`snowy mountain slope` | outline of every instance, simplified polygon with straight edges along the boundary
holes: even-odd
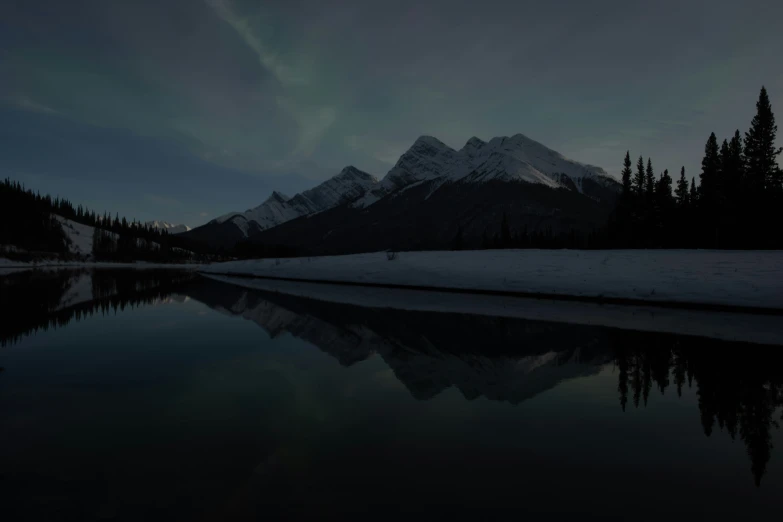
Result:
[[[477,183],[491,181],[521,181],[543,185],[552,188],[562,188],[582,192],[582,180],[589,179],[606,186],[617,183],[601,168],[580,163],[566,158],[559,153],[521,134],[510,137],[498,137],[486,142],[474,137],[470,138],[462,149],[455,151],[435,138],[427,136],[420,137],[400,159],[376,188],[355,203],[357,207],[369,206],[385,196],[415,183],[430,180],[436,181],[433,191],[448,182]]]
[[[166,231],[170,234],[178,234],[186,232],[192,229],[186,225],[182,224],[175,225],[164,221],[159,221],[155,220],[146,222],[145,225],[152,228]]]
[[[53,216],[61,223],[64,232],[70,241],[69,249],[72,254],[84,256],[92,256],[93,244],[94,227],[74,222],[58,215]]]
[[[245,238],[256,232],[271,228],[296,218],[329,209],[342,204],[355,201],[378,184],[377,178],[354,167],[350,166],[345,168],[337,175],[313,188],[291,197],[276,191],[259,206],[241,213],[233,212],[214,219],[208,225],[232,224],[239,229]]]
[[[476,137],[470,138],[459,151],[430,136],[422,136],[404,153],[381,181],[353,167],[347,167],[338,175],[314,188],[291,197],[276,192],[260,206],[242,213],[229,213],[187,233],[187,237],[221,248],[230,248],[247,237],[258,243],[326,253],[361,252],[379,248],[430,249],[443,248],[460,230],[470,244],[478,245],[485,234],[495,234],[504,214],[513,229],[559,235],[572,232],[583,236],[604,225],[621,185],[601,168],[577,162],[521,134],[508,137],[498,137],[486,142]],[[314,219],[302,220],[296,218],[317,215]]]

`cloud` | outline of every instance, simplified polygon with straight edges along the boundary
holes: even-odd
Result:
[[[200,212],[199,215],[201,217],[208,217],[209,214],[206,212]]]
[[[13,97],[8,101],[13,105],[24,110],[35,112],[50,114],[60,114],[57,110],[37,102],[25,95]]]
[[[310,83],[310,75],[305,68],[292,66],[284,61],[273,49],[266,45],[254,32],[247,18],[240,17],[232,8],[229,0],[204,0],[216,13],[219,17],[229,24],[242,39],[248,47],[254,51],[263,67],[273,74],[282,85],[305,85]]]
[[[310,156],[317,147],[326,132],[334,123],[337,117],[337,110],[332,107],[305,107],[301,106],[291,98],[278,97],[277,102],[279,107],[286,111],[297,123],[299,130],[298,143],[290,155],[296,160]]]

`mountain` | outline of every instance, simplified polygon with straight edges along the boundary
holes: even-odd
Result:
[[[377,178],[354,167],[350,166],[343,169],[340,173],[315,187],[291,197],[275,191],[259,206],[241,213],[234,212],[221,216],[190,232],[187,236],[216,246],[229,247],[243,239],[300,217],[317,213],[343,204],[350,203],[361,197],[378,184]]]
[[[192,229],[186,225],[182,224],[175,225],[164,221],[159,221],[149,221],[145,223],[145,226],[150,227],[155,229],[166,230],[170,234],[179,234],[190,231]]]
[[[479,248],[501,235],[501,225],[505,216],[512,237],[574,238],[574,244],[583,244],[588,236],[605,225],[621,187],[619,183],[601,168],[573,161],[535,141],[519,134],[512,137],[495,138],[487,142],[473,137],[457,152],[435,138],[426,136],[419,138],[380,182],[352,204],[335,207],[307,220],[296,219],[258,233],[250,239],[261,245],[275,245],[301,255],[324,255],[386,250],[448,249],[453,247],[458,237],[463,248]]]
[[[244,237],[259,245],[273,245],[298,254],[335,254],[390,249],[438,249],[451,247],[458,235],[465,247],[476,248],[500,233],[500,226],[505,216],[513,235],[535,234],[584,238],[593,231],[604,226],[620,189],[620,184],[599,167],[576,162],[521,134],[510,137],[498,137],[486,142],[473,136],[460,150],[454,150],[435,137],[425,136],[418,138],[380,182],[370,175],[351,167],[315,188],[290,198],[276,192],[260,206],[242,213],[230,213],[190,232],[192,237],[216,246],[230,247]]]
[[[435,181],[437,185],[448,182],[480,183],[494,180],[511,182],[522,181],[552,188],[564,188],[581,192],[584,179],[604,185],[617,183],[603,169],[569,160],[560,154],[521,134],[510,137],[497,137],[487,143],[476,137],[471,137],[462,149],[455,151],[434,137],[421,136],[389,172],[376,189],[356,203],[357,206],[367,206],[398,190],[428,181]]]

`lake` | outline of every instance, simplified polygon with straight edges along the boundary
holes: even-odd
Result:
[[[420,311],[358,305],[239,287],[185,272],[158,270],[37,271],[0,274],[0,510],[5,520],[297,520],[319,518],[487,520],[497,518],[630,520],[729,519],[758,520],[776,517],[783,488],[783,437],[779,428],[783,398],[783,352],[776,346],[586,324],[537,320],[472,313]],[[733,321],[733,316],[714,316],[717,323]]]

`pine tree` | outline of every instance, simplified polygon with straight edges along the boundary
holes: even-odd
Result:
[[[640,156],[637,162],[637,170],[635,174],[634,181],[633,185],[634,185],[637,196],[642,197],[645,192],[645,175],[644,162],[642,156]]]
[[[698,203],[699,197],[699,192],[695,184],[695,179],[696,178],[692,177],[690,185],[690,190],[689,199],[691,204],[694,205]]]
[[[702,204],[708,206],[712,209],[715,205],[718,197],[718,193],[720,170],[720,156],[716,136],[712,132],[705,146],[705,155],[702,161],[702,172],[700,175],[700,185],[699,190]]]
[[[729,193],[733,194],[735,190],[741,188],[745,177],[744,169],[745,165],[743,145],[739,129],[736,131],[729,144],[729,156],[726,162],[726,169],[728,178],[724,180]]]
[[[688,190],[689,189],[687,180],[685,176],[685,169],[684,165],[681,169],[681,174],[679,179],[677,183],[677,187],[675,191],[677,202],[680,207],[684,207],[688,205],[688,201],[689,197]]]
[[[646,197],[650,200],[652,200],[654,196],[655,182],[655,177],[654,172],[650,158],[648,158],[645,180],[645,191]]]
[[[632,188],[632,182],[631,178],[632,174],[632,168],[631,170],[632,163],[630,157],[629,151],[627,151],[624,161],[624,167],[622,171],[622,193],[623,197],[627,198],[630,196]]]
[[[656,197],[660,204],[667,205],[673,201],[672,188],[673,180],[666,169],[658,181],[655,191]]]
[[[757,115],[753,118],[749,131],[745,133],[745,149],[747,184],[752,195],[757,195],[766,188],[779,190],[781,186],[780,170],[777,165],[777,157],[783,149],[776,149],[775,143],[777,127],[766,89],[762,87],[757,105]]]

